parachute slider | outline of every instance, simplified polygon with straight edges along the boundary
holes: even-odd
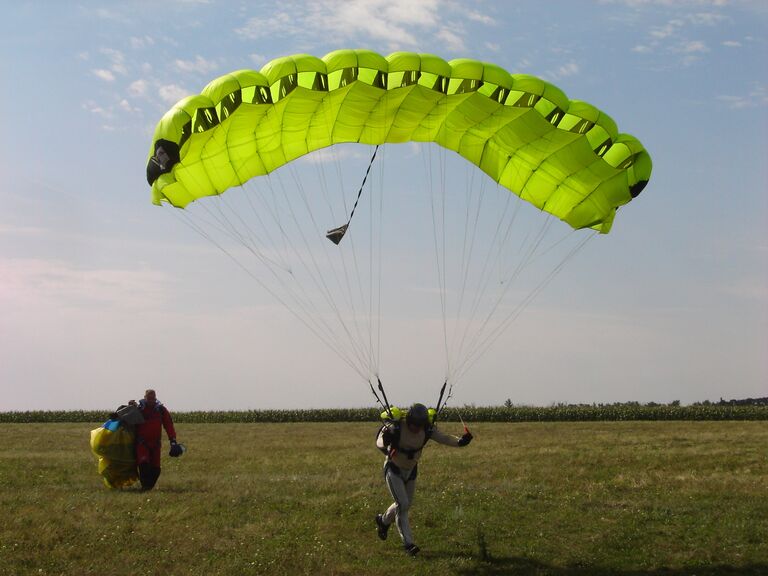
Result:
[[[376,145],[368,166],[357,194],[356,199],[348,220],[346,224],[328,231],[325,238],[327,238],[336,245],[338,245],[344,236],[353,217],[361,196],[365,184],[373,163],[374,162],[379,145]]]
[[[327,238],[336,245],[338,245],[344,236],[348,228],[349,224],[348,223],[341,226],[328,231],[326,234],[326,238]]]

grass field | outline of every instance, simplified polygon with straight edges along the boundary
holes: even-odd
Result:
[[[420,470],[412,523],[423,554],[414,560],[403,555],[395,531],[385,543],[376,538],[372,516],[390,503],[381,475],[382,458],[373,445],[376,426],[372,423],[254,424],[180,424],[176,429],[189,451],[179,460],[164,458],[164,470],[155,492],[111,491],[101,485],[88,444],[89,430],[98,424],[0,424],[0,574],[132,575],[243,574],[428,574],[432,576],[481,574],[650,576],[671,575],[768,574],[768,425],[764,422],[601,422],[565,423],[476,424],[474,444],[463,450],[428,445]],[[456,424],[444,424],[447,431],[460,432]]]

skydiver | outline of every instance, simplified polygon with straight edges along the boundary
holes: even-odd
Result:
[[[405,552],[410,556],[415,556],[421,550],[414,542],[409,522],[408,515],[415,493],[418,463],[424,446],[430,440],[452,447],[463,447],[468,445],[473,437],[467,428],[461,438],[443,433],[433,424],[435,411],[430,411],[423,404],[417,403],[412,405],[404,416],[398,408],[393,408],[382,414],[385,423],[377,439],[377,447],[386,454],[384,469],[385,481],[394,501],[384,513],[376,515],[375,520],[378,536],[382,540],[386,540],[389,528],[394,522],[401,537]]]
[[[137,406],[145,421],[136,426],[136,441],[135,448],[136,458],[142,490],[151,490],[155,485],[161,473],[161,441],[162,431],[164,427],[171,446],[169,455],[173,457],[180,456],[183,451],[182,445],[177,443],[176,434],[170,413],[166,407],[157,399],[155,390],[147,389],[144,398],[137,404],[133,399],[128,404]]]

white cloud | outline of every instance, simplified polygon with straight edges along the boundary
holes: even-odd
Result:
[[[87,308],[94,305],[107,304],[121,308],[143,306],[150,302],[164,299],[169,280],[163,272],[146,269],[83,269],[66,262],[51,260],[17,258],[13,259],[0,259],[0,277],[4,278],[0,286],[0,301],[5,300],[21,304],[46,302],[68,308],[75,307]]]
[[[684,25],[684,21],[677,19],[671,20],[662,26],[658,26],[651,28],[650,35],[653,38],[661,40],[674,36]]]
[[[442,29],[436,35],[438,39],[442,41],[446,49],[453,52],[460,52],[465,50],[465,46],[464,39],[457,32],[447,29]]]
[[[84,107],[87,111],[104,119],[112,119],[114,115],[111,110],[98,105],[92,102],[84,104]]]
[[[115,76],[110,70],[102,69],[95,69],[91,72],[99,78],[107,82],[115,82]]]
[[[675,17],[668,17],[664,24],[651,26],[648,32],[647,41],[635,45],[632,49],[634,53],[647,55],[658,54],[677,54],[677,58],[665,58],[665,65],[689,65],[701,59],[702,55],[710,51],[703,41],[691,38],[693,32],[700,28],[710,28],[715,27],[728,20],[727,16],[716,10],[725,4],[715,1],[698,1],[680,2],[649,0],[648,4],[664,5],[667,9],[666,13]],[[691,7],[698,8],[707,8],[704,10],[691,10]],[[630,5],[640,6],[643,2],[637,2]]]
[[[217,61],[207,59],[199,55],[198,55],[192,60],[185,60],[177,59],[174,63],[177,69],[182,72],[189,73],[199,73],[197,74],[207,75],[215,71],[220,67]]]
[[[105,20],[120,21],[125,22],[129,20],[120,12],[106,8],[99,8],[91,13],[99,19]]]
[[[532,61],[527,58],[522,58],[517,64],[516,69],[519,70],[524,70],[529,69],[532,65]]]
[[[148,81],[144,79],[139,79],[129,84],[128,90],[131,95],[135,97],[142,97],[146,95],[148,88]]]
[[[235,29],[236,34],[246,39],[254,40],[273,35],[277,36],[288,35],[295,35],[301,33],[302,29],[294,23],[296,18],[289,10],[284,12],[280,12],[268,18],[262,18],[254,17],[249,19],[243,27]]]
[[[129,113],[138,113],[141,111],[139,108],[135,107],[126,99],[122,99],[118,104],[118,107],[122,110]]]
[[[710,51],[704,42],[696,40],[692,41],[683,41],[671,49],[672,51],[683,55],[681,60],[681,64],[688,66],[700,60],[702,55]]]
[[[684,41],[679,45],[678,50],[686,54],[701,53],[708,52],[709,50],[704,42],[700,41]]]
[[[726,104],[730,109],[748,109],[768,106],[768,87],[761,84],[755,84],[746,94],[740,95],[721,95],[717,96],[717,100]]]
[[[163,102],[170,104],[174,104],[183,98],[191,94],[189,90],[175,84],[171,84],[167,85],[159,86],[158,93]]]
[[[474,10],[469,10],[466,15],[468,19],[474,21],[490,26],[496,25],[496,20],[490,16],[486,15]]]
[[[737,41],[727,40],[721,43],[723,46],[733,48],[737,48],[742,46],[741,42]]]
[[[463,23],[470,21],[490,26],[496,24],[493,18],[466,4],[449,0],[423,0],[416,2],[409,0],[319,0],[313,3],[306,3],[288,0],[281,4],[281,11],[267,17],[258,16],[248,19],[244,25],[234,31],[241,37],[252,40],[268,37],[300,36],[305,41],[309,35],[335,38],[340,44],[374,40],[383,43],[390,49],[408,48],[415,49],[436,42],[446,44],[450,50],[465,50],[465,35]]]
[[[151,37],[147,35],[143,36],[137,37],[131,37],[129,41],[131,48],[136,49],[141,49],[153,46],[155,44],[155,40]]]
[[[112,122],[115,120],[114,106],[103,106],[93,101],[87,101],[81,105],[82,108],[99,119],[99,126],[102,130],[109,131],[114,131],[116,128]]]
[[[253,53],[249,55],[249,60],[256,66],[260,68],[262,66],[267,62],[267,58],[261,54]]]
[[[125,59],[124,55],[121,51],[109,48],[103,48],[100,52],[106,56],[110,63],[109,69],[113,72],[123,75],[127,74],[127,69],[125,63]]]
[[[635,8],[646,6],[685,7],[691,6],[722,7],[728,5],[730,0],[598,0],[604,4],[615,4],[624,5],[628,7]]]
[[[572,61],[562,65],[552,72],[549,72],[546,76],[554,80],[560,79],[568,77],[573,76],[579,73],[580,69],[579,65]]]
[[[723,14],[714,12],[704,12],[702,13],[695,13],[688,16],[690,22],[695,25],[701,25],[714,26],[728,19]]]

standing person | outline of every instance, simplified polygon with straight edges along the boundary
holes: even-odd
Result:
[[[149,389],[145,391],[144,399],[140,400],[137,406],[145,421],[136,426],[136,458],[142,490],[151,490],[155,485],[161,473],[161,443],[162,429],[164,428],[171,444],[171,456],[178,455],[182,452],[182,447],[176,443],[176,434],[171,416],[167,408],[157,399],[155,390]],[[128,404],[136,405],[136,401],[132,401]]]
[[[473,437],[467,428],[461,438],[440,432],[433,423],[428,409],[423,404],[415,403],[404,417],[399,417],[401,411],[393,408],[390,413],[396,415],[400,420],[390,420],[383,427],[376,444],[386,455],[384,470],[385,481],[394,501],[384,513],[376,515],[375,520],[379,539],[386,540],[389,528],[394,522],[401,537],[405,552],[413,557],[421,550],[414,542],[409,522],[408,513],[414,497],[418,463],[425,445],[430,440],[452,447],[463,447],[468,445]]]

